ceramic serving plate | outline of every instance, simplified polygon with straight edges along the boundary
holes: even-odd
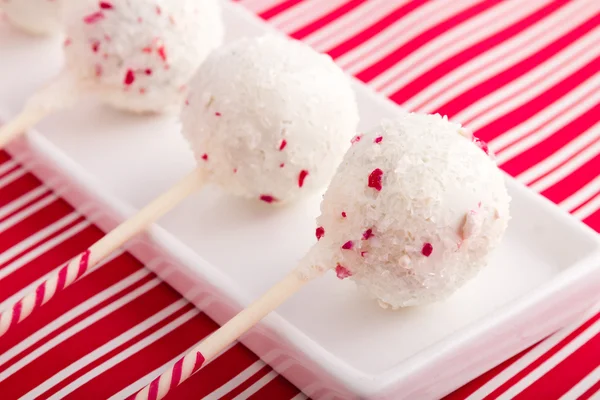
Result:
[[[488,266],[478,277],[444,303],[394,312],[383,310],[357,292],[350,281],[338,281],[332,273],[308,285],[241,340],[312,398],[371,398],[375,399],[436,398],[449,392],[580,316],[595,301],[600,283],[600,243],[596,234],[555,206],[507,177],[512,203],[512,220],[504,241]],[[314,243],[315,218],[319,212],[320,193],[283,209],[229,197],[214,188],[207,188],[184,201],[146,234],[128,244],[128,249],[220,324],[281,279]],[[86,100],[73,109],[48,118],[26,137],[10,145],[9,151],[103,229],[110,229],[176,182],[195,167],[193,157],[180,133],[175,117],[141,117],[121,113]],[[30,38],[0,25],[0,109],[3,119],[15,114],[28,96],[61,69],[61,39]],[[359,83],[354,83],[362,117],[361,129],[369,129],[384,117],[392,117],[404,111]],[[223,4],[229,39],[260,34],[271,28],[235,4]]]

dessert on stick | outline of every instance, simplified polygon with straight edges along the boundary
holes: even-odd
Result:
[[[61,9],[63,0],[2,0],[0,3],[0,9],[12,25],[26,32],[36,35],[48,35],[57,33],[62,30]]]
[[[89,94],[116,108],[137,113],[156,113],[178,111],[186,95],[187,85],[197,68],[210,52],[222,42],[223,28],[218,0],[111,0],[107,1],[85,0],[63,0],[65,32],[65,67],[56,80],[34,95],[26,104],[22,112],[11,121],[0,128],[0,148],[50,113],[71,106],[83,95]]]
[[[159,399],[190,376],[303,286],[329,270],[333,270],[340,279],[349,278],[386,308],[424,305],[446,298],[484,267],[492,251],[501,240],[509,219],[509,198],[502,173],[483,149],[461,134],[461,127],[437,115],[409,114],[396,121],[383,123],[376,129],[357,138],[345,157],[323,198],[316,236],[318,240],[295,269],[259,299],[224,325],[136,395],[135,399]]]
[[[214,183],[230,193],[274,206],[288,202],[324,186],[329,182],[350,143],[358,124],[358,110],[349,79],[329,56],[320,54],[300,42],[277,36],[265,36],[252,39],[241,39],[214,51],[198,70],[191,84],[189,101],[183,114],[183,130],[197,158],[197,168],[171,189],[152,202],[60,269],[33,292],[0,315],[0,336],[82,276],[104,258],[206,183]]]

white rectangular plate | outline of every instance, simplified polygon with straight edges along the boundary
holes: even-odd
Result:
[[[449,300],[432,306],[392,312],[383,310],[357,293],[350,281],[340,282],[331,274],[307,286],[244,338],[243,342],[309,395],[318,398],[432,398],[442,396],[576,318],[593,303],[600,280],[600,245],[596,234],[542,198],[507,177],[512,202],[512,220],[505,239],[488,268]],[[315,218],[318,214],[320,193],[283,209],[227,197],[211,187],[191,197],[163,218],[147,239],[134,240],[128,249],[221,324],[285,275],[314,242]],[[140,117],[120,113],[92,102],[81,103],[75,109],[47,118],[28,138],[12,145],[9,150],[103,228],[108,229],[162,192],[193,168],[194,162],[174,117]],[[60,38],[44,39],[26,37],[4,26],[0,28],[0,110],[6,115],[15,115],[28,95],[58,72],[61,64]],[[363,130],[376,125],[382,117],[393,117],[403,110],[356,82]],[[263,33],[270,28],[238,6],[228,2],[224,4],[229,39]]]

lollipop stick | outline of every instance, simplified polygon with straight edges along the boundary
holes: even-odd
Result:
[[[74,258],[68,263],[54,272],[50,278],[38,285],[35,291],[25,296],[11,307],[0,313],[0,337],[52,298],[78,280],[87,272],[92,270],[100,261],[159,218],[192,193],[200,188],[204,182],[204,174],[199,170],[195,170],[168,191],[160,196],[129,219],[121,224],[94,244],[87,250]]]
[[[36,93],[28,100],[23,109],[17,116],[0,127],[0,149],[2,149],[11,141],[24,133],[30,128],[47,116],[55,112],[73,105],[80,96],[83,84],[75,82],[69,75],[61,74],[58,78],[47,86]]]
[[[285,278],[270,289],[261,297],[230,320],[189,352],[166,371],[137,393],[134,398],[138,400],[146,399],[159,400],[201,368],[204,363],[213,358],[291,296],[304,286],[311,279],[303,279],[296,271],[292,271]]]

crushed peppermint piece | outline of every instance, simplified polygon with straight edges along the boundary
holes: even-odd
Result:
[[[306,170],[301,170],[299,174],[298,181],[299,188],[300,187],[302,187],[304,183],[305,178],[308,176],[309,172]]]
[[[382,142],[383,137],[382,136],[378,136],[378,137],[374,139],[374,143],[378,144]]]
[[[91,14],[84,17],[83,21],[87,24],[92,24],[97,22],[105,18],[103,11],[98,11],[96,12]]]
[[[286,147],[287,143],[288,142],[284,139],[283,138],[280,144],[279,149],[281,151]]]
[[[207,161],[208,161],[208,155],[205,153],[201,156],[202,160]]]
[[[362,135],[358,134],[359,135],[355,135],[351,140],[351,143],[354,144],[360,142]]]
[[[261,195],[259,198],[260,200],[265,202],[268,203],[272,203],[277,201],[278,200],[274,197],[270,195]]]
[[[362,234],[363,240],[367,240],[371,237],[374,236],[371,228],[369,228]]]
[[[353,243],[352,241],[348,241],[342,245],[341,248],[345,250],[349,250],[353,248]]]
[[[124,84],[127,85],[132,85],[135,80],[135,75],[133,70],[132,69],[128,69],[130,70],[127,70],[126,75],[124,80]]]
[[[376,189],[377,191],[381,191],[382,187],[382,180],[383,172],[381,169],[377,168],[371,172],[368,178],[368,187],[370,187]]]
[[[339,279],[344,279],[349,277],[352,276],[352,273],[346,268],[338,263],[335,268],[336,274]]]
[[[100,1],[99,5],[101,9],[113,9],[113,4],[107,1]]]
[[[341,214],[342,218],[346,218],[347,216],[346,212],[344,211],[343,210]]]
[[[324,228],[322,227],[317,227],[315,232],[317,240],[319,240],[324,236],[325,232]]]
[[[422,248],[421,252],[424,256],[428,257],[432,254],[433,250],[433,245],[432,247],[431,243],[425,243]]]

